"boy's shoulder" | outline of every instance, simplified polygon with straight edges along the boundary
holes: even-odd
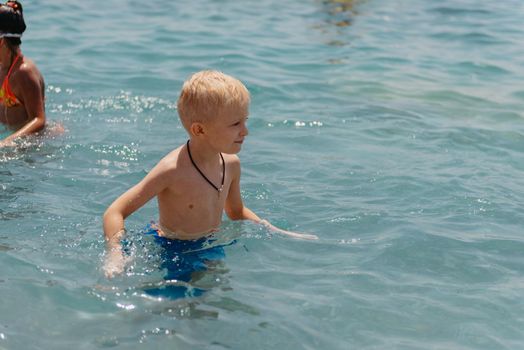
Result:
[[[166,171],[173,171],[180,167],[179,164],[179,159],[183,146],[180,146],[167,154],[161,159],[158,162],[155,167],[160,169],[165,172]]]
[[[176,149],[173,150],[166,155],[157,163],[155,167],[158,172],[165,175],[179,175],[185,176],[184,174],[187,170],[192,171],[192,166],[189,159],[188,160],[185,153],[184,155],[184,144]],[[230,154],[222,153],[225,163],[229,170],[235,172],[240,171],[240,161],[239,157],[235,154]]]
[[[231,175],[235,178],[239,177],[241,172],[241,168],[240,161],[239,157],[235,154],[223,154],[224,160],[226,164],[226,166]]]
[[[227,166],[234,169],[240,169],[240,161],[239,157],[235,154],[223,154],[224,160]]]
[[[223,156],[226,163],[240,163],[240,159],[239,159],[238,155],[234,154],[230,154],[222,153]]]

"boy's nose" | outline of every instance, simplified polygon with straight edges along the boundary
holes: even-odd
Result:
[[[242,134],[243,136],[247,136],[249,133],[249,131],[246,124],[245,123],[242,131]]]

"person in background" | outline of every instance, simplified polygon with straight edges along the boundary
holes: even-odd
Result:
[[[45,87],[44,78],[33,61],[23,55],[20,47],[22,36],[26,28],[22,5],[17,1],[8,1],[4,4],[0,4],[0,122],[13,132],[0,142],[0,147],[13,146],[15,140],[21,137],[33,134],[43,130],[46,124],[45,103]]]

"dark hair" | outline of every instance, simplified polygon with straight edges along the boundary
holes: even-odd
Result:
[[[23,9],[22,4],[14,0],[10,0],[0,6],[0,33],[4,33],[21,34],[25,31],[26,25],[23,16]],[[12,48],[21,44],[21,38],[5,37],[4,38],[11,48]]]

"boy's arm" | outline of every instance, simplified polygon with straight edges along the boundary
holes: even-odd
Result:
[[[237,157],[234,163],[233,161],[232,168],[233,178],[225,205],[225,211],[229,218],[233,220],[250,220],[262,225],[275,232],[289,236],[293,238],[301,239],[314,240],[318,239],[317,235],[297,233],[285,230],[276,227],[266,220],[261,219],[251,210],[243,205],[240,188],[240,163]]]
[[[167,187],[168,179],[167,168],[160,163],[141,181],[118,198],[110,205],[104,214],[103,219],[103,225],[106,244],[107,255],[104,269],[107,277],[111,277],[122,272],[125,264],[125,259],[121,249],[121,240],[125,234],[124,220],[130,215],[140,208],[160,192]]]

